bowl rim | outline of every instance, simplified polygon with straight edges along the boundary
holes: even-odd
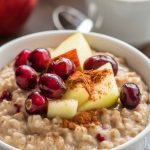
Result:
[[[40,36],[52,35],[67,34],[72,34],[77,32],[79,31],[71,30],[52,30],[50,31],[45,31],[29,34],[15,39],[1,46],[0,47],[0,52],[3,52],[5,48],[6,49],[14,44],[25,40],[28,39]],[[120,44],[122,46],[127,48],[134,53],[137,53],[146,63],[150,64],[150,59],[145,55],[134,47],[127,43],[111,36],[106,35],[98,33],[90,32],[88,33],[82,33],[85,35],[91,36],[100,37],[107,40],[112,42],[115,43]],[[150,122],[145,128],[144,130],[143,130],[131,140],[114,148],[111,149],[114,150],[119,150],[128,147],[130,145],[135,144],[133,143],[137,142],[149,133],[150,133]],[[14,150],[18,150],[18,149],[0,140],[0,145],[7,149]]]

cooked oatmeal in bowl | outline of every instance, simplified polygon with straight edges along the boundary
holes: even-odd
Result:
[[[1,69],[0,74],[0,140],[10,145],[23,150],[75,150],[105,150],[115,148],[120,145],[132,140],[140,133],[144,130],[149,123],[150,105],[148,86],[137,72],[130,68],[127,64],[128,60],[109,52],[97,52],[91,51],[89,46],[82,34],[77,33],[67,39],[54,50],[47,48],[37,48],[33,50],[24,49],[19,53],[13,61]],[[82,49],[87,49],[83,52],[81,52]]]

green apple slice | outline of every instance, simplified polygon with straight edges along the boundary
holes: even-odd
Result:
[[[83,65],[86,59],[92,56],[92,52],[90,47],[88,43],[84,37],[81,33],[77,33],[73,34],[73,35],[69,37],[60,44],[55,50],[53,54],[53,57],[58,57],[58,56],[63,54],[71,50],[76,49],[77,51],[77,56],[78,56],[81,68],[83,68]]]
[[[54,100],[56,101],[52,100],[54,101],[50,100],[48,102],[48,109],[47,116],[50,118],[57,117],[57,116],[61,118],[68,119],[69,119],[75,116],[77,112],[78,105],[78,101],[73,99],[65,100],[61,100],[62,99],[58,100]]]
[[[74,88],[68,88],[67,92],[64,94],[63,98],[66,99],[76,99],[78,101],[78,105],[80,106],[86,102],[87,100],[88,102],[89,97],[89,93],[87,91],[83,86],[81,83],[77,83],[79,84],[76,84]]]
[[[105,69],[106,70],[112,71],[104,78],[104,79],[97,83],[95,83],[95,91],[94,89],[95,100],[88,100],[87,102],[80,106],[78,110],[80,111],[84,111],[96,109],[103,108],[103,107],[107,108],[113,105],[117,102],[119,96],[119,92],[115,79],[113,72],[112,67],[110,63],[108,63],[99,68],[99,71],[101,71]]]

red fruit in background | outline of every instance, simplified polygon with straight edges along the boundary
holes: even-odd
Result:
[[[30,50],[24,49],[26,50],[22,50],[17,56],[15,60],[14,66],[14,70],[15,69],[20,66],[22,65],[26,65],[27,63],[28,58],[31,52]]]
[[[38,0],[0,0],[0,35],[4,35],[9,36],[7,35],[13,34],[19,31],[22,26],[25,22],[31,13],[37,1]]]

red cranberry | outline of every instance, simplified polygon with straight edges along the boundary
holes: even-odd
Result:
[[[23,66],[19,66],[16,70],[15,74],[16,78],[16,82],[19,87],[23,90],[30,90],[35,88],[37,84],[37,74],[34,69],[33,69],[30,67],[26,65],[21,65]]]
[[[98,133],[96,136],[97,141],[102,142],[106,139],[102,136],[100,136],[102,135]]]
[[[30,50],[24,49],[26,50],[22,50],[17,56],[15,60],[14,69],[15,69],[20,66],[22,65],[26,65],[27,63],[28,58],[31,52]]]
[[[120,98],[121,102],[123,106],[129,109],[133,109],[139,104],[140,100],[140,91],[137,85],[133,83],[126,83],[128,84],[124,84],[121,89]]]
[[[54,74],[46,73],[47,74],[43,74],[39,80],[39,87],[43,95],[49,98],[56,99],[62,97],[63,94],[65,93],[66,89],[65,85],[63,81],[58,75]]]
[[[84,63],[84,69],[87,70],[97,69],[105,64],[109,62],[110,63],[111,63],[113,69],[114,75],[116,75],[118,71],[118,64],[111,56],[105,55],[97,55],[93,56],[87,59]]]
[[[14,106],[16,109],[16,113],[19,113],[21,111],[21,107],[23,107],[19,104],[16,104],[15,102]]]
[[[60,58],[59,58],[53,61],[49,64],[48,71],[46,72],[56,74],[62,78],[63,79],[67,79],[69,76],[70,75],[75,72],[75,65],[70,59],[66,58],[62,58],[64,57]]]
[[[3,99],[10,101],[12,99],[12,95],[10,91],[6,90],[5,90],[1,93],[0,97],[0,101],[5,100]]]
[[[25,102],[25,108],[27,112],[27,113],[32,114],[41,114],[46,113],[46,109],[47,103],[46,98],[38,92],[32,92],[28,97],[26,101]]]
[[[50,61],[50,54],[48,50],[43,48],[44,49],[40,48],[38,49],[34,49],[36,50],[32,51],[28,59],[28,65],[29,65],[33,68],[38,72],[42,72],[46,70]]]

